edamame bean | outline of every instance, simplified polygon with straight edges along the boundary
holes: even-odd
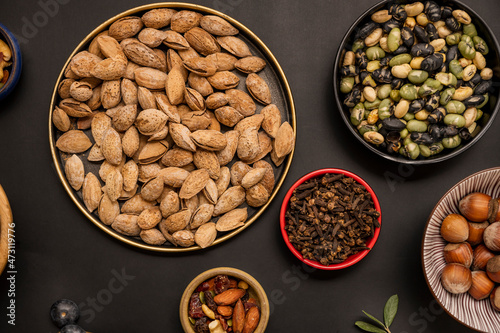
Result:
[[[459,135],[455,135],[455,136],[443,138],[442,143],[444,147],[445,148],[452,149],[458,147],[461,143],[461,137],[460,139]]]
[[[461,65],[459,60],[451,60],[449,64],[449,69],[452,74],[458,79],[462,79],[463,77],[463,68]]]
[[[471,37],[477,36],[477,31],[475,25],[472,23],[468,24],[464,24],[462,27],[463,27],[463,33]]]
[[[368,110],[372,110],[378,108],[379,104],[381,103],[380,99],[376,98],[375,99],[375,100],[371,102],[367,101],[364,102],[365,109]]]
[[[377,93],[377,97],[382,100],[388,98],[392,89],[390,84],[385,84],[381,86],[379,86]]]
[[[426,71],[418,70],[412,70],[408,75],[408,79],[411,83],[416,84],[421,84],[427,80],[428,78],[428,74]]]
[[[475,49],[483,55],[487,55],[489,53],[489,49],[487,43],[482,38],[478,36],[475,36],[472,38]]]
[[[461,102],[456,100],[452,100],[445,106],[447,113],[456,114],[462,114],[465,110],[465,105]]]
[[[392,58],[389,62],[389,66],[393,67],[399,65],[405,64],[409,64],[412,59],[411,55],[407,53],[402,53],[404,54],[400,54]]]
[[[458,45],[459,50],[463,57],[470,60],[474,59],[476,51],[472,40],[470,36],[466,35],[461,36],[461,40]]]
[[[453,94],[455,93],[455,89],[452,87],[446,89],[441,92],[440,103],[440,105],[445,105],[449,103],[452,98]]]
[[[401,32],[399,28],[393,28],[390,32],[388,36],[387,43],[388,48],[393,52],[397,50],[399,48],[401,39]]]
[[[354,77],[350,77],[346,76],[341,79],[340,87],[340,91],[343,93],[349,93],[352,89],[354,85],[355,79]]]
[[[438,81],[434,79],[430,78],[428,78],[420,88],[418,92],[419,96],[425,97],[435,93],[443,88],[442,84]]]
[[[444,118],[444,123],[447,125],[452,125],[458,128],[464,127],[466,123],[465,117],[459,114],[447,114]]]
[[[418,95],[416,87],[412,84],[406,84],[402,86],[400,90],[400,96],[405,99],[411,101],[412,101],[418,98]]]
[[[385,57],[385,53],[381,48],[377,46],[375,46],[368,48],[366,51],[366,55],[369,60],[377,60],[381,59]]]
[[[418,132],[422,133],[427,131],[427,124],[423,121],[422,121],[414,119],[407,122],[407,128],[410,133],[413,132]]]
[[[419,145],[413,142],[410,142],[410,143],[404,146],[405,154],[405,155],[411,159],[415,160],[420,154],[420,152]]]

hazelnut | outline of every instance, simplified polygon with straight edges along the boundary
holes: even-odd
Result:
[[[482,193],[476,192],[468,195],[461,200],[459,204],[459,209],[462,214],[469,220],[475,222],[482,222],[488,220],[489,214],[489,203],[492,197]]]
[[[459,243],[463,242],[467,240],[469,236],[469,227],[466,219],[462,216],[458,214],[449,214],[443,221],[441,227],[441,236],[447,241],[453,243]]]
[[[471,287],[468,292],[471,296],[477,300],[481,300],[487,298],[491,293],[495,287],[495,283],[490,280],[486,272],[482,271],[474,271],[470,274],[472,274],[472,283]]]
[[[450,243],[445,246],[444,251],[444,258],[447,263],[458,263],[463,265],[469,269],[471,265],[473,260],[473,251],[471,245],[466,242],[461,243]]]
[[[492,292],[490,295],[490,301],[492,306],[496,311],[500,311],[500,292],[498,292],[499,287],[496,287]]]
[[[469,236],[467,240],[467,242],[473,246],[475,246],[479,244],[483,241],[483,234],[485,230],[489,225],[490,224],[486,221],[481,223],[472,222],[468,222],[469,226]]]
[[[447,264],[443,270],[441,278],[441,282],[444,289],[453,294],[461,294],[467,292],[470,288],[472,284],[472,275],[470,270],[464,266],[460,264],[455,263]]]
[[[485,230],[483,235],[483,239],[486,246],[486,247],[492,251],[500,251],[500,222],[497,222],[490,224]]]
[[[489,260],[486,266],[486,271],[490,279],[495,282],[500,283],[500,256],[497,255],[495,256]]]
[[[474,270],[485,270],[487,264],[489,260],[495,256],[484,244],[480,244],[474,249],[473,256],[473,261],[471,269]]]

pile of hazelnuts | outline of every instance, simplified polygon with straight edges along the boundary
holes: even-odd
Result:
[[[459,204],[460,214],[450,214],[443,220],[440,231],[442,236],[448,243],[444,249],[444,257],[447,264],[443,270],[441,280],[443,287],[452,294],[460,294],[468,292],[474,299],[479,300],[490,298],[491,304],[496,311],[500,311],[500,286],[495,284],[500,284],[500,224],[499,199],[495,199],[484,193],[475,192],[468,195],[461,200]]]

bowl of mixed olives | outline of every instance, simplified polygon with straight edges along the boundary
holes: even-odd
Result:
[[[334,92],[341,115],[350,130],[358,140],[375,153],[393,161],[410,164],[424,164],[442,161],[457,155],[469,148],[482,137],[493,121],[499,107],[499,78],[492,69],[500,66],[499,45],[494,35],[487,25],[472,9],[458,1],[418,1],[406,3],[386,0],[370,8],[354,22],[341,42],[334,65]]]

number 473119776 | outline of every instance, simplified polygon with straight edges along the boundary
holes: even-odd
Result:
[[[9,270],[15,270],[15,233],[14,226],[15,228],[15,223],[11,223],[9,224],[8,235],[8,242],[9,244],[8,249],[8,264]]]

